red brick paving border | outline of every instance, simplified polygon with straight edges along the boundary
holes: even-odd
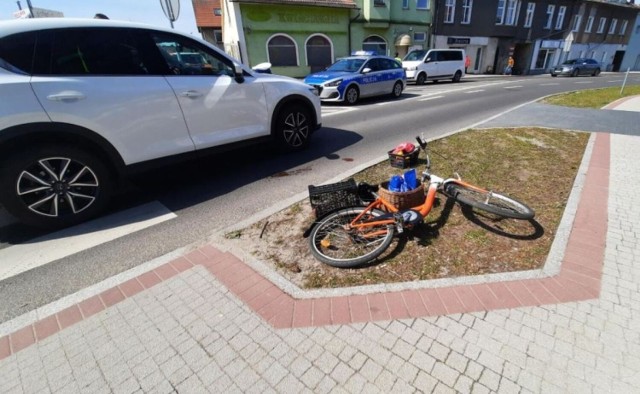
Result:
[[[230,253],[223,253],[210,244],[70,307],[0,338],[0,360],[5,358],[74,324],[197,265],[203,265],[226,287],[275,328],[305,327],[418,317],[560,303],[598,298],[600,290],[607,225],[608,184],[610,163],[610,134],[599,133],[596,138],[582,194],[599,198],[581,198],[576,213],[559,274],[553,277],[401,291],[360,295],[298,299],[293,298]]]

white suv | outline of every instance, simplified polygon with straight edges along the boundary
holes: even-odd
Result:
[[[32,19],[0,22],[0,201],[8,211],[26,223],[43,227],[63,227],[83,221],[98,214],[106,205],[119,177],[141,164],[155,164],[162,158],[242,145],[270,140],[275,141],[286,150],[297,150],[308,146],[312,132],[321,126],[320,101],[309,86],[292,78],[265,74],[256,74],[208,43],[171,30],[130,23],[105,20],[78,20],[66,19]],[[187,62],[185,53],[202,56],[200,62]]]

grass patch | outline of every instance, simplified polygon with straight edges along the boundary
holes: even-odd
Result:
[[[627,96],[640,95],[640,85],[628,85],[624,88],[623,95],[620,94],[621,86],[598,89],[585,90],[561,94],[550,97],[543,100],[544,103],[565,106],[583,108],[594,108],[599,109],[614,101]]]
[[[560,221],[590,134],[537,128],[469,130],[430,143],[432,172],[441,176],[450,176],[457,170],[465,180],[502,192],[525,202],[536,211],[535,221],[520,221],[500,218],[469,211],[443,196],[438,197],[437,204],[422,225],[400,237],[396,237],[386,253],[372,265],[356,269],[341,269],[330,267],[315,260],[309,251],[308,242],[302,235],[314,218],[307,199],[227,238],[272,266],[302,288],[327,288],[398,282],[535,269],[543,267]],[[377,183],[388,180],[391,175],[404,172],[383,162],[353,176],[356,180]],[[421,171],[425,163],[425,156],[422,152],[416,168]]]

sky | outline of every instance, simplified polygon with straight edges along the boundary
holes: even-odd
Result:
[[[165,27],[170,27],[170,23],[163,11],[159,0],[31,0],[32,7],[41,8],[63,12],[65,17],[84,18],[91,18],[97,13],[102,13],[113,19],[145,23]],[[178,18],[174,23],[174,28],[179,31],[201,37],[197,29],[191,0],[180,0],[180,9]],[[19,10],[16,0],[0,0],[0,20],[7,20],[14,19],[13,13]],[[28,8],[26,0],[20,0],[23,9]]]

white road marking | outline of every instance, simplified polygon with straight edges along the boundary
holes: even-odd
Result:
[[[29,241],[23,244],[16,245],[0,250],[0,281],[90,248],[113,240],[177,217],[176,215],[159,202],[155,201],[110,215],[66,229],[61,230]]]
[[[419,101],[425,101],[441,98],[445,96],[430,96],[428,97],[427,97],[419,99]]]
[[[335,107],[328,108],[326,107],[322,107],[322,116],[324,117],[354,111],[359,109],[355,107],[339,107],[333,108]]]
[[[540,84],[540,86],[552,86],[559,85],[559,83],[548,83],[544,84]]]
[[[476,93],[486,91],[483,89],[479,89],[481,90],[474,90],[463,92],[466,94]]]
[[[520,85],[515,85],[517,86],[508,86],[502,87],[505,89],[510,89],[521,88],[524,86]]]
[[[621,79],[619,80],[610,80],[606,81],[607,83],[611,83],[622,82],[624,81]]]
[[[591,84],[594,82],[592,81],[577,81],[574,83],[579,84]]]

